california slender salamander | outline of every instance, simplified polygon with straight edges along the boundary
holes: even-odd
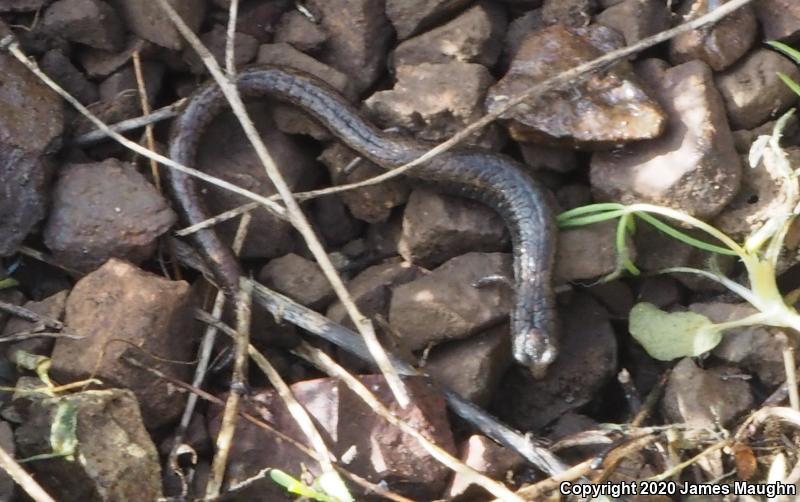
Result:
[[[516,297],[511,317],[513,355],[518,362],[530,368],[534,375],[541,377],[557,355],[557,323],[554,295],[551,284],[556,238],[554,215],[544,188],[524,173],[514,161],[502,155],[474,148],[459,147],[443,153],[426,163],[411,170],[407,174],[433,183],[448,193],[471,198],[491,206],[504,218],[512,236]],[[325,84],[306,74],[278,67],[254,67],[238,74],[238,87],[243,97],[272,97],[295,105],[313,117],[350,148],[383,168],[391,169],[409,162],[423,154],[429,147],[417,141],[382,132],[368,122],[342,97]],[[211,82],[195,93],[173,125],[170,153],[172,159],[187,166],[194,165],[199,140],[212,120],[227,104],[219,88]],[[194,238],[199,250],[221,284],[228,292],[237,289],[241,270],[237,259],[212,228],[194,233]],[[179,209],[187,223],[194,224],[208,218],[208,212],[199,197],[193,178],[174,170],[170,174],[170,184]]]

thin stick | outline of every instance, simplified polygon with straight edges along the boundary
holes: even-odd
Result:
[[[417,440],[422,447],[434,458],[445,466],[464,477],[471,483],[477,484],[502,500],[522,502],[523,500],[502,484],[491,479],[468,466],[429,440],[405,421],[399,419],[369,391],[366,386],[349,373],[326,354],[320,350],[303,343],[292,352],[309,362],[329,375],[340,380],[378,415],[401,431]]]
[[[187,98],[183,98],[171,104],[154,111],[146,116],[142,116],[124,120],[112,125],[108,126],[109,129],[118,133],[126,132],[150,125],[165,120],[173,118],[177,116],[182,107],[186,102]],[[111,137],[105,130],[99,129],[94,130],[71,139],[70,144],[77,146],[88,146]]]
[[[37,313],[29,309],[6,302],[0,300],[0,310],[4,311],[12,315],[57,331],[60,331],[64,329],[64,324],[60,321]]]
[[[783,351],[783,358],[786,375],[786,380],[788,389],[790,405],[792,409],[800,411],[800,395],[798,394],[797,377],[795,370],[795,360],[794,351],[791,346],[787,345]]]
[[[225,76],[216,60],[167,0],[156,0],[184,37],[199,55],[229,103],[256,152],[268,175],[284,203],[290,221],[302,236],[306,244],[359,332],[363,337],[367,346],[398,402],[404,407],[409,404],[408,393],[392,365],[385,351],[378,340],[371,322],[360,312],[298,203],[293,196],[292,192],[265,146],[259,133],[250,119],[235,83]]]
[[[210,476],[206,488],[206,498],[213,498],[219,495],[224,477],[234,433],[239,409],[239,404],[246,380],[247,356],[250,334],[252,291],[252,282],[242,277],[236,297],[237,335],[235,339],[235,353],[233,371],[230,391],[224,407],[220,430],[216,440],[216,453],[212,463]]]
[[[331,476],[339,482],[342,490],[346,492],[346,486],[335,470],[332,461],[337,459],[329,450],[322,437],[305,408],[297,401],[290,388],[268,360],[253,346],[249,344],[248,351],[249,355],[261,370],[265,374],[301,430],[305,435],[311,445],[316,452],[318,461],[324,475]]]
[[[230,3],[228,23],[227,27],[226,46],[225,52],[226,70],[230,78],[234,78],[236,73],[235,62],[235,37],[238,14],[239,0],[231,0]]]
[[[206,401],[220,407],[224,407],[225,401],[203,390],[164,373],[154,368],[145,365],[133,357],[123,355],[122,359],[133,366],[148,372],[184,391],[195,394]],[[243,411],[238,411],[240,416],[260,429],[264,430],[289,444],[304,454],[316,460],[316,452],[293,438],[276,429],[266,422],[255,416]],[[367,490],[378,494],[386,498],[399,502],[414,502],[409,499],[387,490],[378,485],[368,481],[338,465],[334,466],[339,472]]]
[[[199,354],[198,361],[192,381],[192,386],[201,388],[210,363],[218,329],[213,325],[209,325],[205,331],[198,350]],[[168,458],[169,464],[175,473],[181,473],[180,468],[177,463],[177,451],[187,431],[196,407],[198,396],[193,393],[189,393],[182,417],[176,432],[174,442]],[[234,254],[239,255],[247,235],[251,218],[250,214],[244,214],[239,224],[232,247]],[[217,320],[221,318],[225,302],[225,296],[222,290],[217,290],[211,312],[212,318]],[[174,242],[170,241],[174,250]]]
[[[135,76],[137,83],[140,100],[143,116],[146,117],[150,115],[150,106],[146,86],[142,69],[140,54],[138,50],[135,50],[132,55],[133,64]],[[149,159],[152,174],[156,188],[162,193],[162,189],[159,171],[157,162],[153,159]],[[156,151],[155,142],[152,123],[145,126],[145,135],[148,148],[152,151]]]
[[[56,502],[36,481],[33,477],[18,464],[10,454],[0,447],[0,467],[36,502]]]
[[[192,234],[200,230],[216,225],[234,218],[241,214],[248,214],[253,210],[261,206],[254,202],[250,202],[232,209],[225,211],[203,221],[176,231],[175,236],[184,237]]]

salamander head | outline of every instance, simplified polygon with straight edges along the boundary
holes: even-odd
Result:
[[[558,348],[552,332],[547,332],[534,327],[528,329],[514,334],[512,342],[513,352],[514,359],[520,364],[528,368],[536,380],[544,377],[548,368],[555,360],[558,354]]]

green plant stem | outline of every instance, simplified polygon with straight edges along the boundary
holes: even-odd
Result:
[[[562,228],[567,228],[578,227],[610,220],[618,218],[626,214],[628,212],[624,209],[617,210],[607,211],[599,214],[577,217],[559,222],[559,226]]]

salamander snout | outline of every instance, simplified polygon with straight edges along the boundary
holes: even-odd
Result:
[[[513,334],[512,345],[514,359],[520,364],[528,368],[536,379],[540,379],[544,377],[548,368],[555,360],[558,354],[558,349],[553,339],[552,334],[535,327],[532,327],[523,331]]]

